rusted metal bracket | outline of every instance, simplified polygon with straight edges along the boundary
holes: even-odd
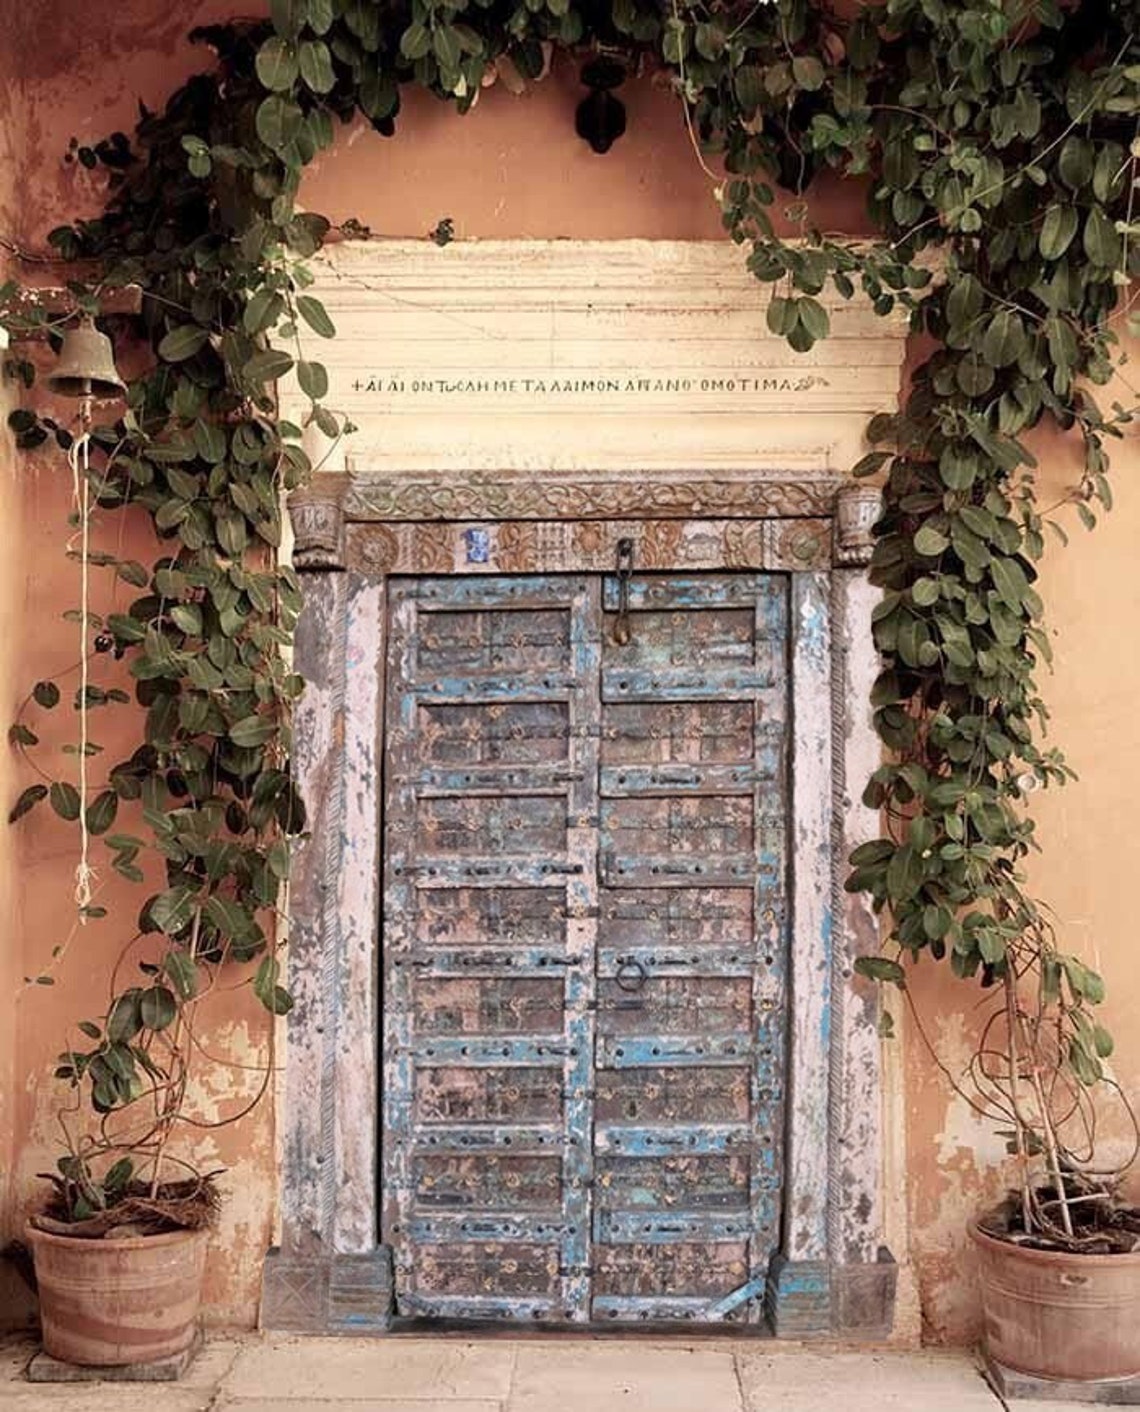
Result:
[[[630,614],[629,589],[634,567],[634,541],[628,537],[624,537],[619,540],[617,547],[618,611],[613,630],[613,641],[619,646],[624,646],[630,643],[632,636]]]

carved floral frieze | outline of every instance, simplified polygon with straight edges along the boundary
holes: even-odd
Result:
[[[345,566],[369,576],[398,574],[603,572],[615,568],[619,539],[632,539],[634,570],[672,570],[761,569],[791,571],[826,569],[832,560],[830,520],[747,521],[727,520],[619,520],[610,522],[580,521],[491,523],[355,524],[347,528]]]
[[[725,517],[757,518],[830,515],[839,481],[835,476],[760,476],[755,474],[711,477],[589,475],[555,476],[474,473],[460,477],[429,477],[353,474],[344,505],[350,521],[490,520],[494,521],[583,519]]]

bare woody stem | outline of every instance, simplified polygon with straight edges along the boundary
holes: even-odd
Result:
[[[1014,1117],[1014,1129],[1019,1171],[1023,1220],[1026,1231],[1032,1230],[1031,1180],[1025,1120],[1022,1115],[1019,1098],[1019,1065],[1018,1061],[1016,981],[1011,968],[1007,968],[1004,983],[1008,1036],[1007,1050],[1009,1095]]]
[[[179,1078],[171,1084],[159,1125],[160,1134],[154,1160],[150,1192],[151,1199],[157,1199],[160,1186],[161,1168],[166,1147],[182,1104],[185,1087],[186,1071],[185,1062],[179,1062]],[[182,1032],[184,1023],[180,1007],[171,1044],[172,1058],[180,1058]],[[201,922],[201,907],[194,912],[189,947],[190,958],[195,958]]]

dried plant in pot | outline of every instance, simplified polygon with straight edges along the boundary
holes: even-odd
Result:
[[[980,1112],[998,1122],[1016,1166],[1017,1184],[1000,1206],[979,1216],[969,1228],[978,1258],[987,1357],[1001,1369],[1045,1379],[1079,1382],[1140,1379],[1140,1207],[1129,1204],[1122,1192],[1140,1139],[1132,1104],[1105,1067],[1114,1043],[1092,1009],[1105,995],[1102,979],[1077,958],[1057,951],[1049,926],[1039,918],[1019,939],[1009,941],[990,1009],[970,1066],[971,1100]],[[1101,1164],[1098,1127],[1113,1106],[1122,1111],[1132,1140],[1118,1162]]]
[[[69,1086],[70,1101],[56,1110],[65,1149],[54,1173],[41,1174],[51,1187],[45,1203],[27,1222],[27,1240],[33,1252],[45,1351],[66,1362],[91,1366],[138,1364],[173,1358],[190,1347],[197,1333],[207,1243],[222,1201],[217,1172],[201,1171],[181,1152],[186,1127],[200,1121],[188,1096],[192,1059],[204,1051],[197,1032],[199,1006],[208,999],[215,980],[202,945],[211,946],[197,912],[185,943],[170,944],[158,959],[140,961],[142,983],[118,991],[101,1022],[83,1021],[79,1026],[88,1044],[61,1052],[54,1076]]]
[[[1127,1384],[1129,1400],[1140,1398],[1140,1210],[1124,1193],[1140,1144],[1134,1107],[1106,1067],[1114,1042],[1094,1011],[1105,995],[1102,978],[1077,957],[1061,952],[1038,906],[1024,900],[1017,914],[972,912],[963,922],[989,931],[995,959],[982,967],[983,1020],[965,1075],[958,1077],[939,1059],[912,1001],[910,1014],[953,1090],[1005,1138],[1016,1178],[1003,1203],[971,1220],[969,1232],[976,1254],[984,1327],[984,1351],[997,1386],[1009,1388],[1011,1374],[1052,1382],[1111,1385],[1116,1395]],[[869,957],[856,965],[864,974],[908,988],[900,963]],[[1124,1144],[1103,1142],[1097,1126],[1123,1114]],[[1117,1160],[1104,1164],[1098,1155],[1111,1146]]]

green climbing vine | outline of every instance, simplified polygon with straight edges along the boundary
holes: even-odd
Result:
[[[1133,415],[1098,392],[1120,367],[1118,340],[1139,266],[1135,204],[1140,163],[1140,45],[1135,0],[885,0],[841,6],[810,0],[270,0],[270,20],[197,30],[218,59],[136,128],[76,155],[107,173],[106,213],[52,232],[60,257],[96,261],[100,290],[137,283],[144,299],[133,329],[151,348],[117,421],[95,428],[91,491],[102,510],[141,505],[165,548],[153,567],[108,558],[106,568],[140,595],[98,624],[93,650],[125,659],[145,718],[139,749],[109,771],[87,819],[122,875],[139,879],[138,854],[152,848],[164,859],[167,884],[142,907],[143,984],[116,991],[106,1016],[60,1066],[107,1116],[160,1089],[159,1114],[176,1113],[185,1083],[170,1067],[176,1032],[221,965],[255,963],[252,990],[273,1011],[288,1008],[264,914],[274,907],[304,811],[289,774],[289,710],[302,688],[283,657],[302,600],[294,575],[276,560],[281,495],[309,474],[299,428],[278,417],[273,383],[294,370],[322,431],[340,433],[314,343],[335,333],[305,268],[330,226],[296,202],[304,169],[358,113],[386,137],[398,126],[401,88],[414,82],[467,112],[489,81],[519,88],[542,78],[552,49],[603,53],[630,73],[666,73],[698,146],[723,164],[723,225],[757,279],[772,287],[768,324],[801,352],[829,333],[823,290],[868,299],[881,315],[903,308],[932,345],[898,414],[875,417],[857,475],[882,478],[885,500],[871,575],[884,591],[873,628],[884,666],[874,691],[875,724],[890,755],[866,790],[886,822],[882,838],[858,850],[850,883],[890,917],[885,955],[860,962],[867,975],[905,985],[904,958],[929,953],[962,977],[1013,984],[1031,975],[1058,1015],[1066,1065],[1084,1085],[1099,1078],[1111,1041],[1086,1013],[1103,989],[1093,971],[1055,948],[1043,911],[1024,890],[1021,864],[1034,839],[1022,802],[1027,782],[1054,783],[1069,775],[1061,754],[1038,743],[1046,715],[1034,678],[1049,651],[1035,579],[1047,529],[1065,530],[1038,502],[1027,433],[1045,420],[1082,438],[1085,468],[1071,501],[1087,526],[1111,504],[1106,447]],[[865,184],[874,239],[858,241],[816,230],[805,195],[826,168]],[[50,779],[23,792],[14,818],[46,799],[66,819],[78,814],[73,786]],[[35,412],[16,412],[12,424],[25,448],[69,432]],[[65,1173],[86,1210],[103,1200],[85,1149]],[[147,837],[111,832],[120,802],[141,800]],[[798,238],[776,235],[772,207],[792,201]],[[122,701],[116,689],[95,686],[91,706]],[[52,708],[59,688],[41,683],[34,703]],[[36,743],[24,719],[13,730],[21,750]],[[153,1162],[167,1135],[147,1130]]]

